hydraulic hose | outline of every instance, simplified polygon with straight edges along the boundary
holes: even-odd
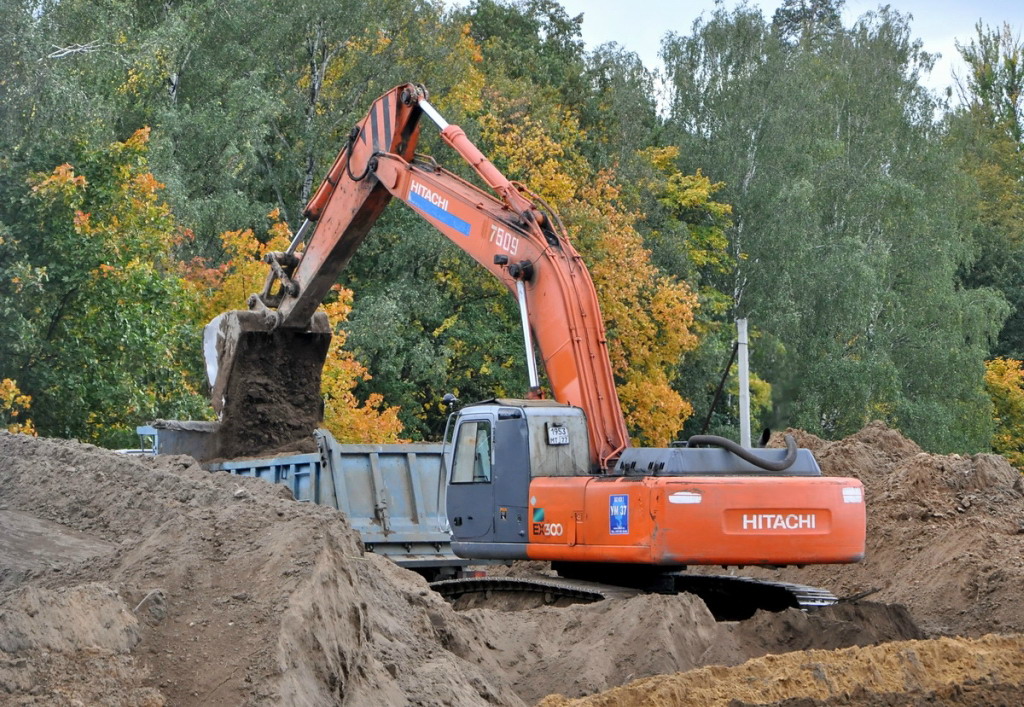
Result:
[[[767,471],[783,471],[789,468],[795,462],[798,449],[796,442],[792,435],[786,434],[785,438],[787,453],[782,460],[775,462],[762,459],[751,453],[751,451],[743,447],[732,440],[724,437],[713,435],[697,435],[690,438],[687,443],[688,448],[702,445],[715,446],[723,448],[751,464]]]

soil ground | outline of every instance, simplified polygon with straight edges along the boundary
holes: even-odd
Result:
[[[814,447],[826,473],[857,476],[867,488],[869,557],[862,565],[771,572],[770,576],[824,586],[840,596],[879,586],[872,600],[842,604],[816,612],[760,613],[745,622],[717,623],[696,597],[648,595],[594,604],[506,611],[480,608],[456,612],[417,576],[364,551],[341,513],[293,501],[283,487],[204,471],[189,457],[130,458],[83,444],[0,433],[0,704],[27,705],[484,705],[750,705],[1016,704],[1024,674],[1024,613],[1017,598],[1024,579],[1024,503],[1019,476],[999,456],[932,457],[884,426],[874,425],[846,440],[829,444],[802,434],[802,443]]]

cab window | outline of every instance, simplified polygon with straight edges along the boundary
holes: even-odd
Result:
[[[464,421],[459,427],[455,444],[452,483],[490,482],[492,453],[491,436],[491,426],[488,421],[478,420],[476,421]]]

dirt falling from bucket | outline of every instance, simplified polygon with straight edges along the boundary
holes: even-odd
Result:
[[[220,431],[220,456],[227,458],[250,457],[286,449],[292,451],[316,451],[312,433],[323,417],[323,403],[320,391],[322,371],[329,339],[322,334],[277,329],[271,332],[248,331],[240,334],[228,384],[225,391]]]

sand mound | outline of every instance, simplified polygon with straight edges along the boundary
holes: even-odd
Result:
[[[14,637],[0,645],[0,703],[29,704],[42,695],[46,704],[163,704],[236,705],[250,703],[317,704],[523,704],[506,681],[447,650],[435,630],[435,615],[456,614],[416,576],[374,556],[364,556],[357,538],[337,512],[283,498],[280,487],[206,472],[185,457],[149,459],[129,458],[77,443],[0,434],[0,484],[3,505],[110,543],[109,551],[83,560],[70,559],[23,572],[23,586],[0,595],[5,618],[0,630]],[[460,637],[466,653],[487,652],[478,638]],[[100,698],[111,684],[124,685],[120,697]]]
[[[1024,585],[1024,495],[1021,476],[1003,457],[984,453],[971,456],[925,454],[916,444],[877,421],[847,439],[828,443],[801,432],[801,442],[813,449],[825,474],[858,477],[865,486],[868,517],[866,561],[857,565],[813,567],[776,572],[752,571],[750,575],[775,577],[826,587],[841,597],[875,587],[881,590],[871,598],[890,603],[905,604],[922,627],[934,634],[980,635],[992,631],[1024,632],[1024,605],[1019,601],[1020,587]]]
[[[1018,704],[1019,691],[1024,681],[1024,636],[987,636],[981,639],[939,639],[927,641],[896,642],[878,646],[766,656],[733,668],[711,667],[675,675],[649,678],[590,697],[573,700],[554,695],[540,702],[541,707],[662,707],[771,705],[900,705],[927,704],[973,705]]]
[[[0,509],[0,591],[17,586],[24,581],[26,573],[61,565],[76,560],[81,560],[110,551],[113,547],[108,543],[83,533],[78,533],[59,524],[43,520],[29,514]]]
[[[21,565],[0,584],[0,702],[18,704],[181,704],[524,705],[555,691],[575,696],[613,687],[636,678],[713,664],[736,664],[768,652],[859,645],[921,635],[907,613],[898,607],[870,604],[837,606],[818,613],[760,614],[741,624],[717,624],[702,603],[693,597],[639,596],[627,600],[513,612],[488,610],[455,611],[417,576],[363,550],[341,514],[323,507],[293,502],[286,490],[261,481],[205,472],[187,457],[135,458],[68,441],[43,440],[2,433],[0,439],[0,517],[24,542],[0,545],[0,567],[16,554]]]
[[[62,652],[69,652],[93,648],[119,653],[128,653],[139,641],[138,622],[117,595],[108,587],[98,584],[87,584],[54,591],[32,587],[24,587],[5,598],[0,616],[0,651],[15,652],[31,649]]]
[[[640,595],[629,599],[560,608],[548,608],[509,613],[474,609],[463,613],[472,622],[468,628],[475,634],[487,637],[493,649],[486,662],[509,676],[517,693],[529,703],[555,692],[575,696],[590,694],[642,677],[681,671],[705,665],[736,665],[756,656],[811,648],[828,649],[922,635],[904,609],[876,604],[844,605],[809,614],[794,609],[777,614],[761,612],[747,622],[717,623],[697,596]]]

